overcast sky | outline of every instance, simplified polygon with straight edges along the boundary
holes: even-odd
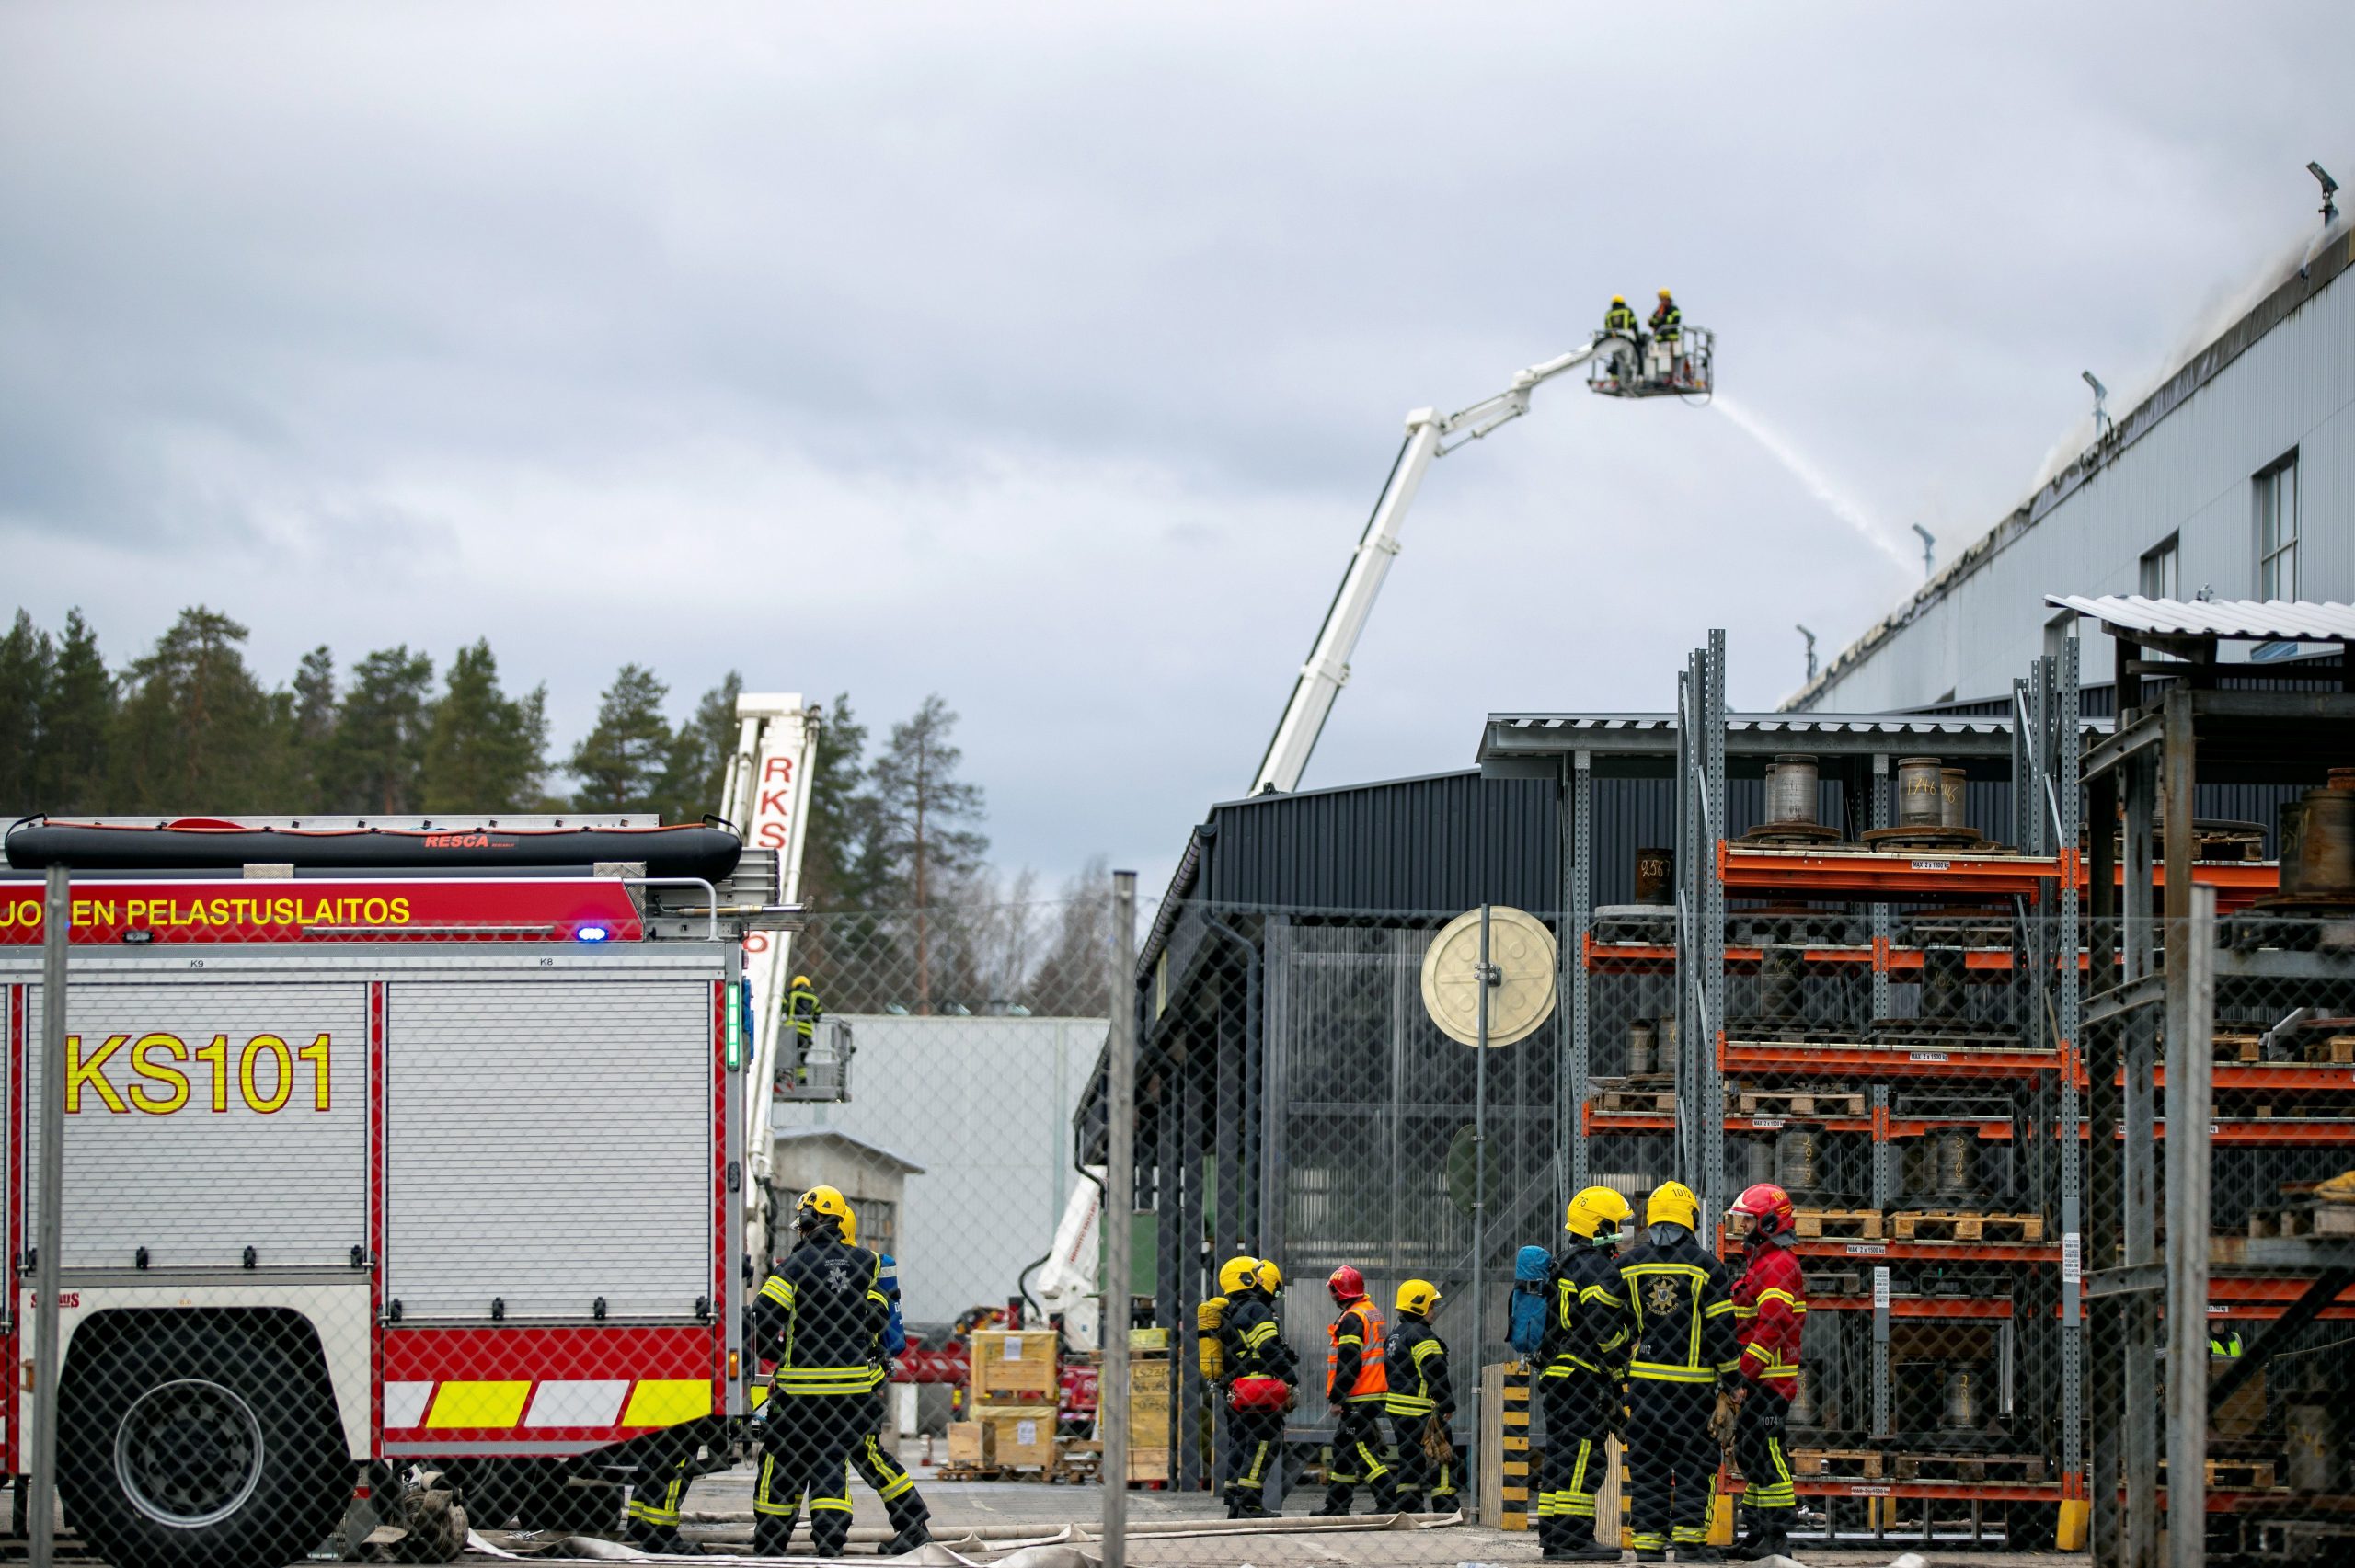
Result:
[[[2343,6],[52,6],[17,3],[0,19],[0,594],[52,625],[79,604],[119,665],[196,601],[245,620],[263,678],[284,681],[302,650],[492,640],[512,685],[546,681],[568,746],[620,661],[656,667],[680,711],[730,667],[755,688],[852,692],[865,718],[885,722],[936,690],[958,709],[1001,860],[1060,876],[1097,851],[1161,879],[1203,807],[1246,785],[1415,406],[1462,406],[1586,336],[1615,289],[1643,308],[1661,283],[1719,338],[1726,397],[1819,473],[1811,488],[1719,408],[1610,402],[1557,383],[1526,418],[1435,466],[1306,783],[1322,785],[1466,765],[1487,710],[1666,707],[1684,650],[1727,626],[1735,704],[1767,707],[1799,682],[1803,621],[1835,652],[1920,580],[1915,521],[1950,555],[2016,504],[2086,412],[2085,367],[2126,406],[2316,223],[2308,157],[2355,177],[2344,90],[2355,12]]]

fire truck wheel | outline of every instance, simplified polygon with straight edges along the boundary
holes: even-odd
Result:
[[[307,1323],[290,1312],[197,1319],[182,1313],[121,1313],[97,1320],[78,1332],[60,1388],[59,1482],[67,1522],[116,1568],[217,1568],[295,1562],[326,1539],[339,1521],[352,1489],[352,1473],[316,1340]]]

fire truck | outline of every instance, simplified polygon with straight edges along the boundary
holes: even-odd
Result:
[[[0,1438],[22,1486],[34,1401],[57,1399],[59,1484],[69,1528],[122,1566],[290,1562],[328,1541],[349,1552],[441,1475],[484,1521],[580,1528],[618,1517],[618,1485],[647,1464],[729,1462],[747,1412],[745,1178],[750,1019],[742,963],[747,936],[791,930],[797,911],[777,902],[777,857],[718,827],[662,828],[649,818],[22,822],[8,831],[0,879],[0,1118],[6,1246],[17,1276],[0,1337],[25,1374],[0,1386]],[[31,1386],[43,1041],[43,867],[71,867],[58,1300],[62,1352],[55,1390]]]

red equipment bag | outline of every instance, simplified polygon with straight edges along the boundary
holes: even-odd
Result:
[[[1230,1390],[1228,1402],[1231,1409],[1238,1413],[1281,1413],[1291,1409],[1292,1401],[1292,1389],[1283,1379],[1262,1377],[1241,1377],[1235,1379]]]

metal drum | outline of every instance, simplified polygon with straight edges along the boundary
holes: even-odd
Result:
[[[2298,804],[2303,807],[2303,820],[2296,848],[2295,885],[2298,891],[2309,897],[2326,898],[2355,893],[2355,770],[2333,769],[2327,788],[2308,792]],[[2293,880],[2286,849],[2281,876],[2285,888]]]
[[[1939,827],[1944,818],[1944,787],[1940,760],[1934,757],[1900,758],[1897,766],[1896,825],[1901,828]]]
[[[1774,1182],[1775,1173],[1775,1147],[1773,1139],[1760,1138],[1742,1140],[1745,1186]]]
[[[1818,760],[1811,754],[1778,754],[1766,773],[1766,818],[1770,824],[1818,825]]]
[[[1940,826],[1952,829],[1959,829],[1968,827],[1966,809],[1967,799],[1966,787],[1967,776],[1964,769],[1948,767],[1941,770],[1941,805]]]
[[[1671,890],[1674,864],[1672,851],[1663,848],[1640,848],[1636,852],[1635,873],[1635,903],[1649,905],[1667,905],[1672,903]]]
[[[1938,1129],[1933,1139],[1933,1183],[1936,1195],[1943,1200],[1969,1199],[1976,1190],[1975,1175],[1976,1139],[1970,1128],[1949,1127]]]
[[[1637,1020],[1631,1024],[1628,1036],[1626,1073],[1631,1077],[1650,1074],[1655,1055],[1656,1025],[1651,1020]]]
[[[1790,1194],[1813,1193],[1821,1187],[1822,1172],[1821,1129],[1811,1127],[1789,1127],[1777,1133],[1774,1141],[1774,1168],[1775,1184]]]
[[[1938,1424],[1941,1430],[1959,1432],[1976,1430],[1982,1425],[1981,1402],[1982,1374],[1976,1365],[1958,1365],[1949,1368],[1946,1374]]]
[[[1760,1012],[1769,1018],[1779,1020],[1797,1020],[1802,1015],[1805,976],[1805,955],[1802,947],[1785,945],[1768,945],[1762,952]]]
[[[1955,947],[1932,946],[1924,949],[1920,1010],[1924,1018],[1945,1020],[1959,1019],[1967,1013],[1967,965],[1964,951]]]

